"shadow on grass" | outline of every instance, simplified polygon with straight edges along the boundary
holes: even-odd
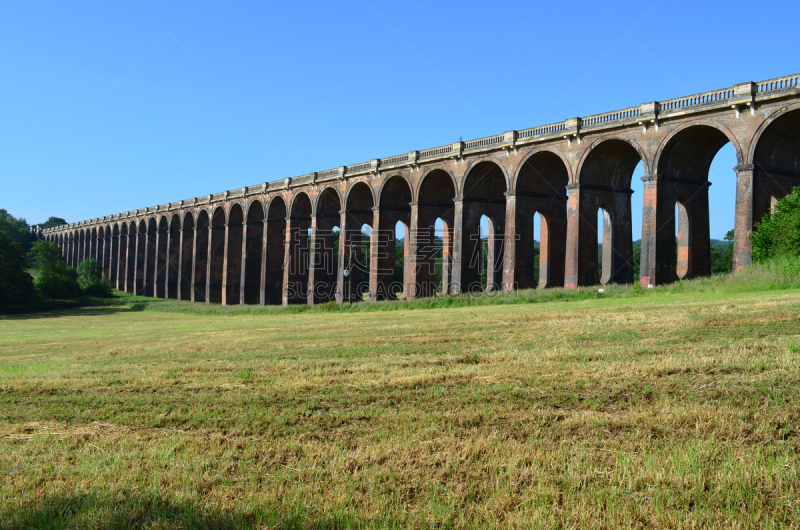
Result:
[[[39,528],[46,529],[76,528],[115,529],[154,527],[212,529],[228,529],[269,527],[283,529],[306,529],[325,530],[353,528],[397,527],[388,521],[367,521],[347,515],[333,515],[315,519],[309,516],[300,505],[293,513],[256,509],[249,511],[228,512],[198,507],[191,503],[170,501],[157,496],[127,497],[120,502],[89,493],[45,498],[35,506],[25,506],[13,513],[0,515],[0,528],[7,529]]]
[[[113,306],[109,307],[99,306],[87,306],[70,308],[43,310],[39,312],[5,314],[0,311],[0,320],[22,320],[43,319],[67,316],[101,316],[114,314],[122,312],[139,311],[144,311],[144,306],[140,305],[139,307]]]

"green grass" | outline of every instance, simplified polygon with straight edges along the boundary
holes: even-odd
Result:
[[[105,305],[1,316],[0,325],[0,527],[95,527],[460,528],[707,528],[794,528],[800,520],[800,291],[793,275],[754,269],[736,277],[715,277],[651,290],[616,286],[601,294],[596,289],[535,291],[492,297],[283,309],[198,305],[121,296]]]

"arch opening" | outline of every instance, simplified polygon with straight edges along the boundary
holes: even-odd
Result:
[[[437,217],[434,226],[434,241],[433,245],[434,261],[434,274],[432,295],[445,295],[450,293],[452,266],[452,247],[453,243],[452,232],[452,222],[447,222],[442,217]]]
[[[132,277],[130,264],[132,255],[130,247],[131,247],[130,241],[133,239],[133,235],[129,229],[129,225],[126,223],[120,227],[120,248],[118,285],[118,289],[122,290],[126,292],[131,292],[131,277]]]
[[[207,210],[201,210],[198,214],[196,227],[194,280],[193,291],[194,296],[193,301],[198,302],[207,302],[207,286],[209,255],[210,229],[210,220]]]
[[[556,154],[549,151],[540,151],[529,157],[522,166],[518,175],[514,192],[517,235],[515,257],[514,287],[518,289],[543,287],[563,286],[566,251],[567,223],[567,198],[566,191],[569,181],[568,169],[562,159]]]
[[[574,220],[578,228],[578,255],[569,262],[577,262],[577,271],[567,271],[564,284],[579,285],[592,285],[614,283],[630,284],[634,281],[632,228],[631,182],[635,169],[642,159],[636,148],[625,140],[611,139],[601,142],[592,148],[582,164],[579,176],[578,186],[570,190],[570,202],[575,198],[578,206]],[[602,257],[599,242],[601,230],[604,239],[609,241],[608,246],[603,246]],[[609,225],[605,225],[606,217],[597,215],[601,208],[608,216]]]
[[[318,198],[314,222],[314,233],[310,257],[311,261],[310,300],[314,303],[322,303],[336,298],[338,285],[340,222],[340,216],[339,212],[342,208],[341,201],[337,192],[332,188],[325,188]]]
[[[111,233],[112,229],[110,226],[104,227],[103,234],[102,260],[104,275],[107,280],[111,281],[111,274],[112,276],[111,267],[112,245],[112,237]]]
[[[114,224],[111,233],[111,239],[109,264],[110,268],[109,279],[113,287],[119,290],[120,288],[118,281],[120,270],[120,260],[121,238],[119,224]]]
[[[455,293],[465,289],[469,292],[493,291],[499,288],[502,281],[504,246],[506,199],[505,193],[507,189],[505,176],[501,168],[495,162],[485,161],[477,164],[469,170],[465,178],[462,196],[462,252],[460,285],[452,287]],[[483,231],[480,224],[485,217]]]
[[[226,234],[227,240],[225,246],[224,279],[222,304],[233,305],[241,303],[242,271],[244,224],[244,213],[242,207],[238,204],[234,204],[229,211]]]
[[[185,213],[181,230],[180,267],[180,272],[178,298],[181,300],[193,300],[193,273],[195,242],[195,230],[194,217],[191,212]]]
[[[166,291],[168,268],[167,256],[168,248],[169,226],[166,217],[163,216],[157,221],[154,247],[155,251],[154,284],[154,296],[160,298],[166,298]]]
[[[263,304],[261,292],[262,292],[261,280],[262,276],[262,248],[264,241],[264,226],[265,216],[261,201],[253,201],[248,210],[246,222],[244,226],[245,233],[244,240],[244,269],[243,276],[244,280],[241,297],[244,304]]]
[[[452,178],[446,171],[436,169],[427,174],[420,185],[418,206],[417,229],[409,236],[414,239],[411,249],[413,254],[409,264],[411,268],[408,289],[411,298],[432,296],[442,293],[446,294],[450,292],[452,244],[452,228],[454,221],[456,189]]]
[[[180,252],[181,222],[178,214],[174,214],[169,222],[167,238],[167,255],[166,262],[167,268],[165,297],[171,299],[178,299],[180,268]]]
[[[145,266],[147,235],[147,226],[144,220],[141,220],[138,225],[138,229],[136,237],[135,248],[135,264],[134,277],[135,281],[134,294],[141,296],[145,295]]]
[[[736,154],[727,135],[723,131],[709,125],[694,125],[678,131],[666,144],[656,162],[655,189],[651,180],[645,192],[655,204],[646,205],[643,216],[651,219],[649,223],[643,221],[642,247],[641,256],[641,284],[667,283],[678,280],[706,276],[724,269],[719,261],[720,250],[712,245],[712,220],[710,216],[710,197],[714,198],[719,212],[727,210],[729,215],[715,215],[714,223],[721,223],[724,227],[717,236],[720,240],[732,224],[734,199],[731,186],[726,186],[725,179],[721,177],[722,185],[711,188],[711,179],[736,163]],[[712,264],[712,254],[716,260]]]
[[[408,228],[411,220],[411,201],[412,193],[408,182],[400,176],[393,176],[388,179],[382,188],[379,203],[378,230],[370,236],[375,238],[372,248],[375,255],[373,259],[377,262],[375,292],[370,292],[370,297],[376,300],[394,300],[407,293],[405,270],[405,245]]]
[[[106,255],[105,234],[104,226],[96,229],[96,246],[95,253],[96,259],[100,265],[101,275],[107,278],[107,269],[106,271],[107,263]]]
[[[350,303],[363,301],[369,290],[370,252],[370,238],[374,204],[372,191],[365,182],[357,182],[352,188],[346,198],[346,210],[344,227],[339,228],[344,230],[344,236],[339,235],[342,242],[340,251],[341,269],[341,292],[339,299]]]
[[[283,287],[287,214],[286,202],[280,197],[275,197],[269,204],[265,226],[265,249],[263,254],[265,261],[264,292],[264,299],[266,304],[281,304]]]
[[[612,215],[609,208],[599,207],[597,213],[597,220],[596,224],[598,231],[598,270],[597,274],[601,284],[605,285],[609,283],[613,272],[612,267],[613,243],[614,239],[614,225],[612,219]]]
[[[800,186],[800,108],[782,113],[768,125],[757,139],[753,155],[753,168],[752,183],[749,189],[752,196],[747,196],[748,173],[743,172],[737,180],[737,194],[742,194],[742,201],[737,196],[737,206],[752,201],[752,218],[737,213],[737,226],[734,235],[734,268],[737,270],[751,262],[750,253],[749,233],[753,230],[755,223],[760,222],[765,214],[782,198],[791,193],[795,187]]]
[[[309,231],[311,227],[313,207],[310,198],[306,193],[301,192],[292,200],[290,218],[290,232],[287,237],[288,249],[288,258],[286,275],[287,279],[284,289],[283,298],[284,304],[308,303],[308,294],[310,243]]]
[[[226,226],[227,222],[225,210],[221,207],[217,207],[214,211],[211,219],[210,240],[208,258],[208,291],[207,302],[220,304],[223,303],[224,271],[225,253],[225,244]]]
[[[156,268],[157,262],[158,225],[155,219],[151,218],[147,224],[146,241],[146,247],[144,281],[144,296],[157,297],[157,272]]]

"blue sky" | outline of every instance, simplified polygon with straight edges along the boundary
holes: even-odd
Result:
[[[493,4],[436,0],[281,3],[135,0],[115,2],[2,2],[0,13],[0,207],[36,223],[53,215],[76,221],[435,146],[633,105],[798,72],[795,38],[800,2],[687,2],[634,2],[588,1]],[[720,238],[733,226],[734,190],[732,149],[722,149],[711,169],[711,237]],[[641,234],[641,182],[634,177],[634,239]]]

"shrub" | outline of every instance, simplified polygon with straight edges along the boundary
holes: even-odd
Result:
[[[800,187],[796,187],[793,192],[779,201],[771,211],[765,214],[761,222],[755,224],[755,228],[751,235],[752,251],[752,258],[754,263],[761,263],[777,256],[800,256]]]
[[[24,304],[36,298],[36,293],[31,275],[27,271],[27,264],[23,248],[18,242],[14,241],[4,231],[0,231],[0,305]]]
[[[102,274],[102,268],[99,262],[93,259],[89,259],[80,263],[77,269],[78,281],[81,289],[86,295],[93,296],[106,297],[111,295],[111,287],[110,283]]]
[[[39,275],[35,283],[36,290],[41,298],[48,299],[69,299],[80,295],[80,289],[77,272],[66,265],[61,257],[58,245],[52,242],[38,241],[32,246],[32,252],[38,267]]]

